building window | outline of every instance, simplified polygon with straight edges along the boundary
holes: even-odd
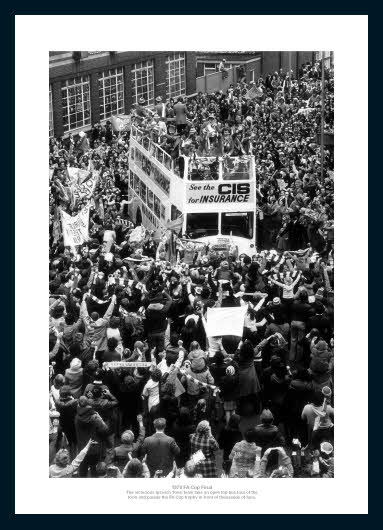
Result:
[[[333,52],[329,51],[323,51],[325,52],[319,51],[321,52],[316,52],[315,55],[316,61],[321,61],[323,57],[325,67],[327,68],[331,68],[329,67],[333,66]]]
[[[65,133],[85,126],[90,125],[91,116],[90,97],[90,89],[89,76],[82,76],[69,79],[62,83],[62,98],[63,120],[63,127]]]
[[[49,136],[50,138],[53,137],[54,133],[53,120],[53,109],[52,92],[50,84],[49,87]]]
[[[145,101],[145,106],[154,105],[154,69],[152,60],[146,61],[134,64],[132,68],[132,84],[133,100],[135,104],[138,104],[141,97],[143,97]]]
[[[166,66],[167,64],[167,96],[168,98],[180,96],[185,95],[186,91],[185,74],[185,53],[173,53],[167,57]]]
[[[99,88],[100,119],[103,120],[112,116],[120,114],[124,112],[124,95],[123,72],[123,67],[105,71],[100,74],[98,82]]]
[[[219,63],[204,63],[204,74],[202,75],[208,75],[217,72]]]

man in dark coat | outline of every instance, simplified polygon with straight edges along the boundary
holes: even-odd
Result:
[[[174,439],[164,434],[164,430],[166,425],[166,420],[163,418],[158,418],[154,420],[154,426],[156,430],[155,434],[145,439],[141,451],[142,456],[147,456],[146,462],[150,472],[152,478],[157,470],[163,471],[163,476],[167,476],[173,467],[175,457],[180,453],[180,449]]]
[[[69,386],[65,385],[60,390],[59,397],[59,401],[56,402],[56,408],[60,415],[59,421],[62,430],[68,441],[72,457],[74,457],[77,440],[76,439],[76,433],[74,420],[76,415],[78,400],[72,397]]]
[[[177,130],[178,133],[181,134],[185,128],[187,123],[186,118],[186,113],[187,109],[186,106],[183,101],[183,100],[182,96],[178,97],[177,102],[174,106],[174,110],[176,115],[175,118]]]

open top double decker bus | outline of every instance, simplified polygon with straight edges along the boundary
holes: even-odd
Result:
[[[244,253],[252,256],[255,252],[255,240],[256,180],[254,156],[234,157],[183,157],[183,163],[179,164],[157,145],[149,139],[142,136],[138,129],[132,126],[131,132],[129,164],[130,170],[130,184],[133,194],[133,200],[129,212],[132,219],[137,223],[141,223],[151,231],[162,227],[166,229],[166,223],[178,218],[183,214],[182,234],[195,241],[203,242],[218,251],[226,251],[231,244],[237,246],[239,254]]]

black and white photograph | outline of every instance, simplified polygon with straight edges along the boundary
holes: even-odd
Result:
[[[335,469],[334,421],[334,255],[334,72],[336,61],[333,51],[227,52],[172,51],[154,52],[51,51],[49,55],[49,318],[49,477],[54,478],[178,478],[334,478]]]
[[[368,234],[367,16],[354,15],[57,15],[15,16],[15,230],[15,410],[15,512],[22,514],[367,514]],[[26,433],[32,461],[26,474],[25,453]],[[25,123],[33,123],[32,137],[25,137]],[[285,478],[284,484],[266,479]]]

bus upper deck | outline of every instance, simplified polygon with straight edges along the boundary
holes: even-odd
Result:
[[[253,156],[233,157],[191,157],[183,156],[175,160],[157,144],[140,133],[138,129],[132,127],[130,146],[131,187],[136,198],[133,208],[133,216],[137,219],[136,208],[141,208],[140,214],[151,219],[151,228],[166,227],[166,222],[174,219],[183,214],[183,222],[182,233],[191,238],[215,244],[219,239],[219,245],[234,243],[240,252],[255,253],[256,174]]]

